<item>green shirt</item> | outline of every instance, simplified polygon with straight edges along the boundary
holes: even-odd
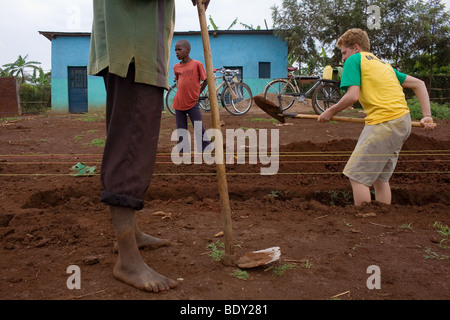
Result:
[[[174,0],[93,0],[93,21],[88,71],[92,75],[96,75],[104,69],[109,68],[109,72],[125,78],[130,64],[134,60],[136,72],[135,81],[141,83],[168,88],[168,84],[170,49],[173,33],[175,17],[175,7]]]

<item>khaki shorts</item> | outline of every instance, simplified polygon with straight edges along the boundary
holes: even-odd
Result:
[[[377,180],[384,182],[388,182],[395,169],[400,151],[404,143],[411,133],[411,122],[410,113],[400,118],[374,125],[366,125],[362,131],[356,146],[343,172],[347,177],[355,181],[370,187]]]

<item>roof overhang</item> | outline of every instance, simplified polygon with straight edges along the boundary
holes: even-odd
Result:
[[[275,30],[208,30],[209,34],[215,37],[224,34],[273,34]],[[60,36],[73,37],[88,37],[92,34],[89,32],[68,32],[46,31],[39,31],[40,34],[44,36],[51,41],[55,39]],[[201,31],[175,31],[173,35],[201,35]]]
[[[90,37],[91,33],[89,32],[65,32],[45,31],[39,31],[40,34],[44,36],[51,41],[55,39],[59,36],[82,37]]]

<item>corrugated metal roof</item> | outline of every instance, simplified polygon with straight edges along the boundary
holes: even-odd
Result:
[[[273,34],[274,30],[209,30],[209,34],[216,37],[222,34]],[[59,36],[78,37],[86,36],[90,36],[91,32],[69,32],[47,31],[39,31],[40,34],[44,36],[51,41]],[[200,35],[202,31],[175,31],[173,35]]]
[[[40,34],[44,36],[51,41],[57,37],[60,36],[69,36],[73,37],[82,36],[88,36],[88,37],[92,34],[89,32],[65,32],[47,31],[39,31]]]

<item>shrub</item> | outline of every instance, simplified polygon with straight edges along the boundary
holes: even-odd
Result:
[[[433,118],[440,119],[446,119],[450,118],[450,107],[446,105],[442,105],[432,102],[431,101],[430,108],[431,106],[431,111]],[[412,120],[418,120],[422,119],[422,113],[420,105],[418,100],[416,96],[411,99],[407,100],[408,106],[410,110]]]
[[[22,83],[21,86],[19,96],[20,94],[20,101],[22,108],[23,113],[44,112],[50,107],[51,94],[51,90],[50,86],[46,86],[34,85],[26,83]]]

